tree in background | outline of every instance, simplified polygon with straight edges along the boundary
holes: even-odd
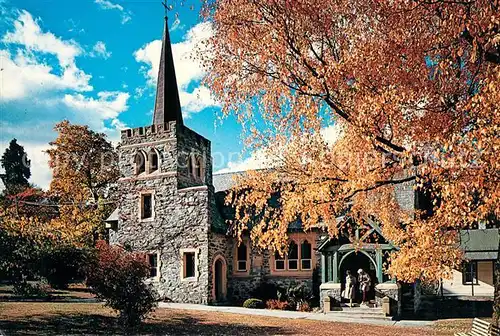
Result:
[[[51,143],[52,148],[47,151],[49,155],[49,165],[53,170],[53,177],[50,187],[50,193],[59,198],[59,206],[60,216],[52,222],[57,227],[73,227],[74,239],[91,244],[103,231],[103,221],[112,209],[109,203],[111,199],[112,188],[119,176],[117,154],[111,143],[107,140],[105,134],[92,131],[87,126],[73,125],[67,121],[63,121],[55,126],[55,130],[59,132],[57,139]]]
[[[138,326],[141,321],[153,310],[156,305],[156,295],[152,286],[144,281],[149,275],[149,267],[146,262],[144,255],[125,251],[122,247],[112,246],[103,241],[97,241],[97,251],[98,249],[97,260],[89,268],[87,274],[87,283],[98,298],[104,300],[107,306],[118,311],[120,321],[126,329],[132,329]]]
[[[53,176],[50,187],[51,192],[61,197],[62,200],[71,200],[75,193],[79,195],[82,191],[87,198],[95,204],[102,198],[106,197],[111,184],[116,182],[119,176],[117,154],[111,143],[107,140],[105,134],[92,131],[88,126],[72,125],[67,120],[55,125],[55,129],[59,134],[56,140],[49,144],[53,147],[46,151],[49,155],[49,165],[53,170]]]
[[[498,225],[500,206],[498,158],[500,114],[497,106],[500,99],[500,14],[498,1],[419,1],[366,0],[360,1],[288,0],[222,0],[208,3],[206,12],[214,27],[214,34],[209,43],[214,52],[201,55],[210,71],[206,80],[216,98],[222,102],[224,115],[233,114],[246,125],[249,132],[248,148],[265,152],[273,165],[273,170],[252,172],[243,178],[228,200],[236,205],[236,229],[241,234],[258,215],[261,220],[250,231],[258,245],[282,250],[286,245],[288,224],[300,218],[306,230],[319,223],[334,237],[344,228],[335,219],[345,213],[359,223],[368,218],[374,218],[380,223],[384,236],[400,248],[391,258],[388,273],[410,283],[416,279],[432,281],[448,276],[461,261],[461,254],[457,247],[458,231],[484,221],[491,225]],[[394,189],[414,185],[430,197],[431,209],[424,213],[413,213],[400,208]],[[322,136],[325,126],[333,124],[340,135],[335,143],[326,143]],[[495,296],[496,322],[500,313],[500,277],[497,276]],[[271,197],[279,195],[279,207],[269,208]],[[264,120],[266,129],[259,128],[256,116]]]
[[[12,139],[8,147],[5,151],[0,161],[5,172],[1,176],[3,182],[5,186],[7,193],[11,194],[21,191],[29,186],[28,180],[31,176],[30,165],[30,161],[28,158],[23,146],[22,146],[17,143],[17,139]]]

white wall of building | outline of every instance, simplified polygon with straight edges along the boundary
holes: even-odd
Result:
[[[472,296],[474,291],[474,296],[489,297],[493,297],[494,293],[493,280],[493,261],[478,261],[477,269],[478,277],[478,284],[470,285],[464,285],[462,281],[462,272],[454,269],[452,279],[443,279],[443,295],[448,296]]]

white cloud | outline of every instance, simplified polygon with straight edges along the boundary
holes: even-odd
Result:
[[[99,5],[102,9],[107,10],[116,10],[120,12],[121,12],[121,19],[122,17],[121,23],[124,24],[130,21],[131,19],[131,12],[124,9],[124,7],[119,4],[112,3],[111,1],[105,0],[95,0],[94,2]]]
[[[40,94],[48,91],[70,89],[78,91],[89,91],[93,88],[88,84],[92,76],[77,68],[74,59],[82,53],[81,49],[76,42],[63,40],[48,32],[43,32],[38,24],[28,12],[22,11],[14,22],[14,31],[7,32],[2,39],[3,43],[19,45],[17,53],[13,54],[7,50],[0,50],[1,67],[0,76],[0,101],[8,101],[23,98],[29,95]],[[36,53],[53,55],[57,57],[60,68],[57,75],[52,66],[41,62],[36,58]]]
[[[267,151],[263,149],[259,149],[252,153],[247,158],[243,159],[239,159],[236,161],[232,161],[228,162],[227,167],[216,171],[215,174],[222,173],[236,172],[243,171],[260,169],[273,167],[275,161],[267,155]],[[231,160],[231,158],[228,159]]]
[[[180,92],[180,97],[181,103],[185,117],[189,117],[189,114],[198,112],[209,106],[218,106],[211,96],[209,90],[204,86],[200,85],[190,92],[187,91],[189,84],[195,81],[199,81],[204,75],[205,71],[199,61],[193,57],[196,50],[209,53],[203,42],[213,35],[212,26],[207,21],[196,25],[188,31],[182,42],[172,44],[172,49],[175,67],[177,82]],[[162,40],[154,40],[134,52],[134,56],[137,62],[145,63],[142,70],[147,80],[148,85],[152,87],[156,85],[161,54]]]
[[[105,0],[95,0],[95,3],[100,5],[102,9],[116,9],[120,11],[123,11],[124,9],[121,5],[117,4],[113,4],[112,2]]]
[[[208,107],[214,106],[218,105],[212,97],[208,88],[204,86],[199,86],[193,90],[193,92],[189,93],[181,89],[179,96],[183,110],[183,115],[187,118],[193,113],[197,113]]]
[[[109,92],[105,91],[97,93],[98,99],[86,97],[81,94],[66,94],[63,99],[64,104],[73,109],[89,114],[97,114],[97,117],[102,120],[117,118],[120,113],[126,111],[128,108],[127,102],[130,96],[129,93],[123,92]]]
[[[113,54],[109,51],[108,51],[106,46],[104,42],[100,41],[98,41],[93,47],[91,53],[90,51],[90,56],[93,57],[101,57],[105,59],[108,59]]]
[[[229,157],[229,161],[226,168],[220,169],[214,173],[223,173],[243,171],[270,168],[279,164],[279,160],[276,154],[284,147],[279,147],[277,153],[276,148],[268,152],[266,149],[259,149],[253,152],[245,159],[239,159],[235,161],[231,161],[232,157]],[[325,127],[320,130],[320,133],[325,142],[330,145],[334,144],[342,135],[342,130],[340,124],[336,123],[336,124]]]
[[[342,127],[338,122],[334,124],[321,129],[320,132],[324,140],[328,145],[332,145],[341,137],[342,137],[343,132],[342,131]]]
[[[15,136],[25,148],[33,164],[31,181],[45,189],[49,186],[51,175],[46,156],[42,151],[48,148],[48,142],[54,139],[57,135],[53,130],[54,125],[62,119],[67,119],[74,124],[85,124],[95,131],[106,133],[115,144],[119,138],[119,129],[126,126],[119,119],[120,113],[128,109],[129,92],[102,91],[93,96],[81,94],[94,89],[89,84],[91,77],[76,66],[76,59],[84,53],[79,44],[72,40],[65,40],[49,32],[42,30],[39,19],[35,20],[30,13],[21,10],[17,17],[8,21],[12,23],[12,28],[0,38],[8,47],[0,50],[0,102],[3,106],[0,110],[0,117],[6,120],[0,120],[0,153]],[[97,43],[92,52],[107,56],[108,52],[103,44]],[[15,122],[9,122],[11,114],[1,114],[3,109],[20,113]]]
[[[49,32],[42,32],[41,28],[28,11],[21,11],[19,17],[14,23],[15,30],[12,32],[7,32],[2,39],[3,42],[8,43],[12,43],[24,45],[27,49],[56,55],[61,66],[64,67],[74,64],[74,58],[83,52],[77,43],[71,40],[65,41],[58,38],[53,34]]]
[[[78,91],[88,91],[93,89],[88,83],[91,76],[73,66],[64,69],[62,75],[57,75],[53,73],[53,69],[50,65],[37,63],[35,58],[21,51],[15,56],[11,55],[7,50],[0,50],[0,62],[1,66],[0,73],[0,101],[9,101],[24,98],[30,96],[39,95],[45,92],[56,90],[72,89]]]

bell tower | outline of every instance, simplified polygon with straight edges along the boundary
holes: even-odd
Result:
[[[119,163],[121,175],[118,184],[120,203],[114,214],[116,221],[110,232],[110,243],[128,247],[133,250],[147,254],[151,269],[151,282],[163,298],[179,302],[204,303],[209,302],[208,256],[211,221],[211,209],[213,201],[212,170],[210,147],[210,141],[183,125],[181,106],[176,79],[172,49],[166,17],[165,18],[153,120],[151,125],[122,131],[119,149]]]

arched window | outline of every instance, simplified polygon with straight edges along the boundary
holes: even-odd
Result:
[[[203,161],[201,157],[198,157],[196,161],[196,172],[195,176],[200,179],[203,179],[203,171],[202,167],[203,167],[202,163]]]
[[[193,168],[193,155],[189,155],[187,162],[188,176],[192,176],[194,171]]]
[[[293,241],[291,241],[289,245],[288,256],[288,269],[291,270],[297,270],[298,268],[298,261],[299,257],[298,252],[298,245]]]
[[[284,256],[283,256],[277,251],[276,251],[274,256],[275,260],[275,269],[278,270],[285,270],[285,261]]]
[[[152,149],[149,153],[148,162],[149,160],[149,173],[152,173],[158,170],[159,161],[158,154],[156,151],[157,150]]]
[[[145,156],[142,152],[138,152],[135,156],[135,174],[138,175],[145,172],[145,166],[146,160]]]
[[[240,243],[240,244],[237,249],[237,271],[240,272],[246,272],[247,270],[247,247],[244,243]]]
[[[304,240],[301,245],[301,269],[304,270],[311,270],[312,266],[311,260],[312,258],[312,248],[310,243],[306,240]]]

